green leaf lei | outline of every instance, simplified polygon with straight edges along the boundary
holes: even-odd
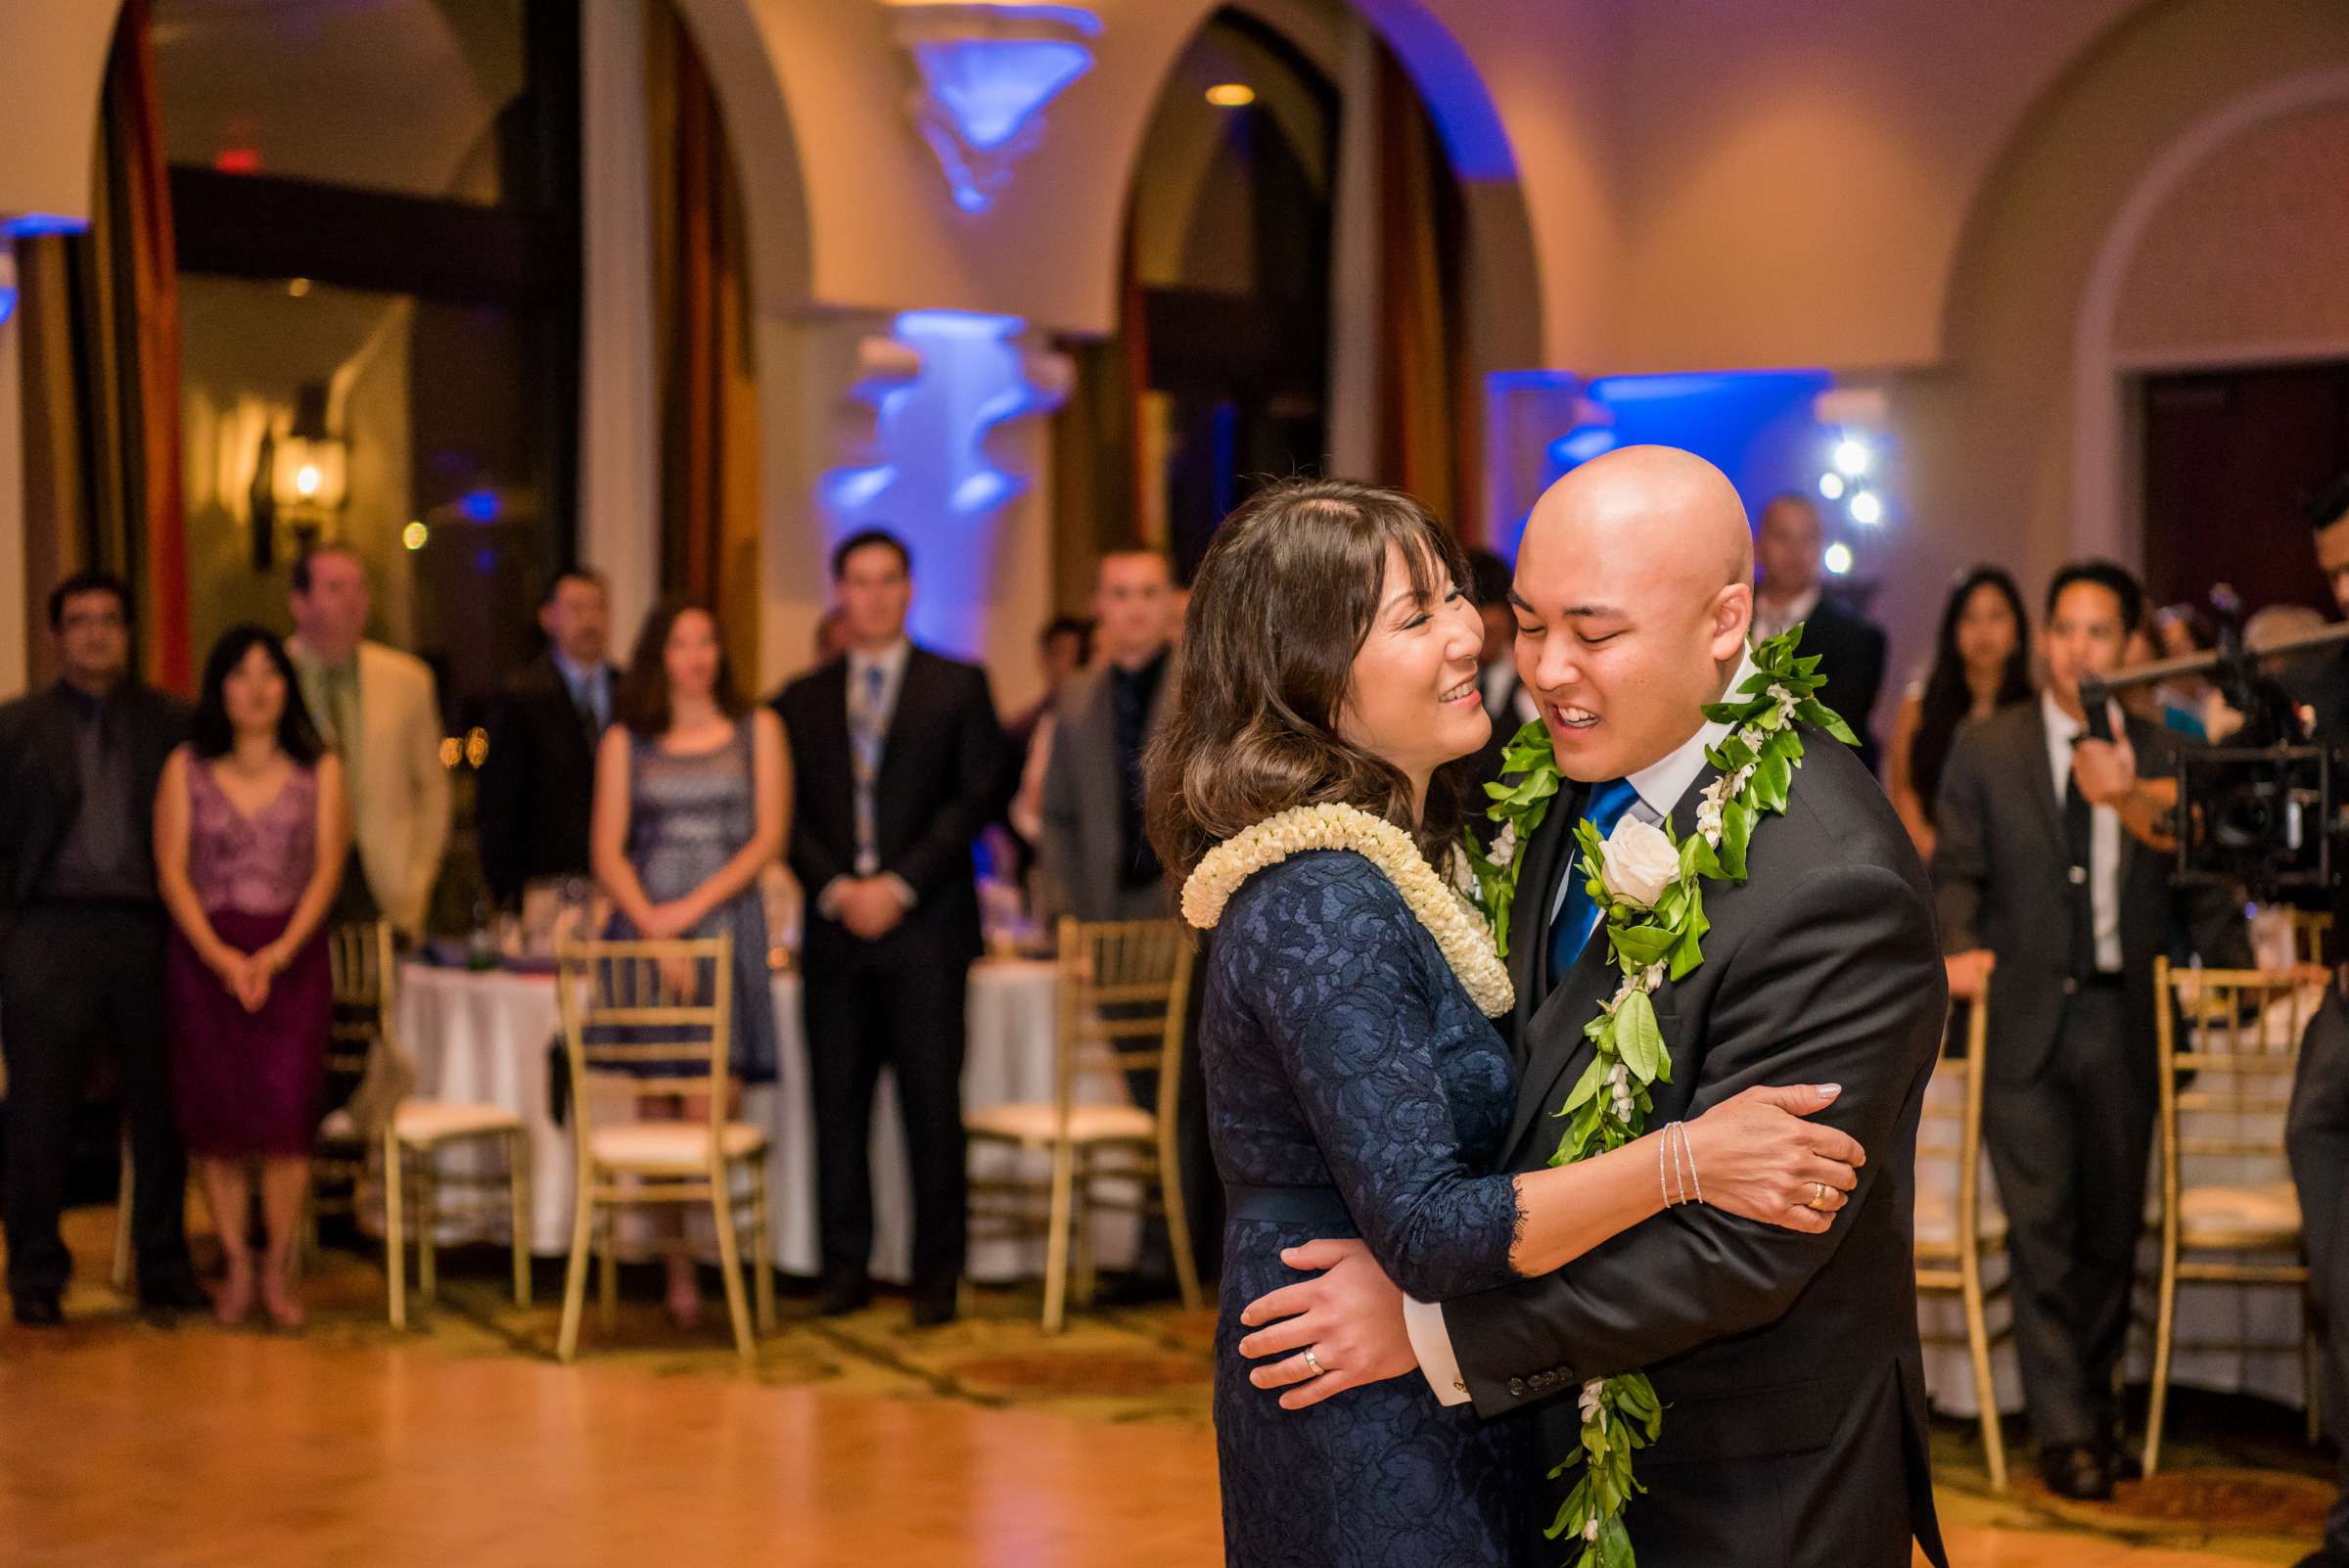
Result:
[[[1728,700],[1706,707],[1703,716],[1730,728],[1706,757],[1719,775],[1703,792],[1695,833],[1680,841],[1668,820],[1660,829],[1679,853],[1679,871],[1650,907],[1612,895],[1599,873],[1605,848],[1589,821],[1576,824],[1580,861],[1621,982],[1584,1032],[1593,1044],[1592,1060],[1556,1115],[1568,1124],[1550,1165],[1574,1163],[1622,1146],[1640,1135],[1651,1108],[1650,1085],[1671,1081],[1671,1061],[1650,996],[1664,982],[1681,980],[1702,962],[1703,882],[1743,883],[1751,835],[1763,814],[1783,812],[1805,748],[1797,724],[1814,726],[1849,746],[1858,741],[1843,719],[1818,700],[1819,657],[1795,658],[1803,628],[1799,624],[1750,650],[1754,672]],[[1545,1533],[1548,1539],[1572,1538],[1583,1545],[1574,1568],[1633,1568],[1635,1556],[1622,1515],[1630,1497],[1645,1490],[1633,1477],[1633,1454],[1660,1435],[1663,1409],[1646,1375],[1634,1372],[1586,1382],[1580,1400],[1583,1424],[1580,1447],[1548,1473],[1554,1481],[1581,1464],[1584,1472]],[[1487,816],[1500,826],[1489,848],[1464,831],[1466,862],[1500,953],[1507,954],[1510,911],[1525,852],[1562,782],[1545,725],[1538,718],[1518,731],[1504,751],[1504,783],[1489,784]]]

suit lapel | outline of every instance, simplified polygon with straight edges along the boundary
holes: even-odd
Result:
[[[1564,780],[1527,849],[1511,907],[1511,950],[1508,962],[1517,1002],[1514,1015],[1517,1047],[1522,1060],[1528,1045],[1527,1031],[1547,991],[1546,942],[1549,910],[1559,871],[1561,853],[1572,844],[1571,827],[1580,815],[1584,787]]]
[[[918,705],[925,700],[928,690],[928,658],[917,646],[909,649],[886,734],[879,772],[880,780],[890,780],[903,763],[905,745]]]
[[[2035,702],[2027,708],[2030,723],[2020,726],[2014,765],[2026,776],[2028,791],[2038,804],[2057,858],[2069,858],[2069,839],[2063,817],[2063,805],[2053,783],[2044,714]]]
[[[829,760],[821,778],[808,780],[808,789],[820,788],[832,796],[838,822],[852,825],[854,820],[853,765],[847,705],[849,662],[845,655],[834,659],[815,674],[810,707],[816,733],[810,736],[808,750],[812,759]]]

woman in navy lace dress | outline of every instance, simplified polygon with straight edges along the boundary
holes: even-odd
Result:
[[[1229,1194],[1214,1397],[1229,1568],[1503,1568],[1521,1558],[1525,1422],[1481,1422],[1467,1406],[1442,1407],[1419,1376],[1371,1382],[1296,1410],[1250,1382],[1238,1313],[1246,1303],[1299,1279],[1281,1254],[1314,1239],[1357,1236],[1401,1289],[1439,1300],[1554,1268],[1663,1208],[1655,1134],[1593,1161],[1520,1176],[1486,1175],[1511,1120],[1514,1063],[1411,902],[1368,853],[1318,849],[1265,866],[1232,890],[1216,928],[1200,1033],[1211,1138]],[[1467,575],[1450,535],[1407,497],[1345,481],[1301,481],[1267,487],[1226,522],[1201,568],[1188,610],[1176,700],[1149,761],[1152,836],[1175,876],[1187,876],[1211,848],[1294,806],[1342,803],[1415,833],[1422,852],[1449,839],[1460,819],[1439,769],[1480,748],[1490,731],[1476,681],[1479,618],[1455,587]],[[1770,1090],[1750,1090],[1689,1126],[1711,1200],[1728,1203],[1744,1173],[1813,1157]]]

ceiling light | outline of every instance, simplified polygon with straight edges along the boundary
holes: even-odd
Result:
[[[1883,515],[1883,507],[1880,499],[1874,492],[1863,489],[1853,494],[1848,504],[1849,514],[1854,522],[1865,526],[1873,526],[1881,522]]]
[[[1828,546],[1824,552],[1823,563],[1828,573],[1837,576],[1849,574],[1854,564],[1853,553],[1847,545],[1839,541]]]
[[[1208,103],[1219,108],[1240,108],[1249,106],[1256,101],[1257,94],[1253,88],[1244,83],[1228,82],[1210,86],[1206,91],[1205,96]]]
[[[1838,474],[1830,472],[1822,475],[1819,482],[1819,488],[1822,497],[1831,501],[1840,499],[1846,491],[1845,480]]]
[[[1868,443],[1860,438],[1846,435],[1834,447],[1832,457],[1834,468],[1848,478],[1857,478],[1868,473],[1873,454]]]

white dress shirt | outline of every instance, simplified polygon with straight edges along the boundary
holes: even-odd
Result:
[[[902,636],[878,652],[851,649],[848,654],[847,696],[849,723],[855,724],[862,691],[870,682],[869,671],[877,668],[883,675],[874,719],[885,734],[892,724],[911,649],[910,641]],[[837,918],[841,891],[850,878],[838,875],[817,894],[816,908],[829,918]],[[882,872],[882,876],[906,910],[913,907],[918,898],[911,886],[894,872]]]
[[[1752,638],[1757,643],[1769,640],[1782,634],[1797,623],[1807,622],[1815,612],[1821,598],[1821,586],[1816,583],[1783,606],[1757,594],[1753,616]]]
[[[1631,813],[1652,824],[1663,822],[1708,767],[1706,753],[1728,736],[1730,725],[1709,720],[1681,745],[1658,761],[1626,776],[1636,794]],[[1405,1323],[1415,1356],[1441,1405],[1468,1404],[1469,1397],[1439,1304],[1405,1298]],[[1741,698],[1743,683],[1757,672],[1748,652],[1741,660],[1721,700]],[[1554,922],[1571,882],[1573,856],[1562,865],[1549,913]]]
[[[2091,864],[2089,871],[2096,966],[2099,972],[2119,972],[2123,963],[2119,925],[2118,873],[2122,825],[2115,809],[2107,806],[2092,806]],[[2054,795],[2060,808],[2070,778],[2073,742],[2086,733],[2086,725],[2065,713],[2051,693],[2043,692],[2042,707]],[[2123,721],[2116,707],[2111,714],[2112,733],[2121,735]]]

